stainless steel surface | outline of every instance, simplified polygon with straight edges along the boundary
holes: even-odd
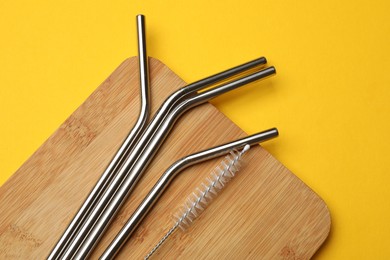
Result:
[[[278,132],[276,128],[273,128],[238,140],[211,148],[200,152],[189,155],[177,161],[168,168],[163,174],[148,194],[141,203],[125,225],[107,248],[100,258],[103,259],[113,259],[117,253],[135,230],[173,179],[182,171],[186,168],[192,165],[224,155],[233,149],[239,149],[247,145],[253,145],[268,140],[277,136]]]
[[[170,131],[177,119],[185,112],[191,108],[204,103],[217,96],[237,88],[254,81],[273,75],[275,71],[274,67],[270,67],[260,71],[205,91],[191,96],[172,108],[172,110],[163,120],[151,139],[146,140],[146,144],[142,143],[144,135],[134,149],[134,153],[137,158],[133,165],[132,161],[127,160],[113,181],[113,185],[109,187],[91,214],[91,216],[82,228],[70,246],[70,250],[66,254],[66,258],[74,256],[77,259],[85,259],[92,250],[104,232],[110,222],[134,187],[140,177]],[[123,174],[125,176],[121,183],[118,176]]]
[[[150,112],[150,99],[149,76],[148,61],[146,49],[145,26],[145,17],[141,15],[136,16],[137,24],[138,45],[140,82],[140,90],[141,104],[139,116],[134,126],[108,166],[94,187],[57,243],[48,257],[48,259],[59,259],[66,248],[75,236],[105,190],[114,177],[117,171],[126,159],[144,130],[147,124]]]
[[[190,84],[176,91],[168,97],[159,109],[137,144],[126,160],[125,164],[129,167],[133,164],[139,154],[148,143],[161,123],[168,113],[174,107],[181,101],[190,96],[195,95],[197,91],[210,86],[220,81],[228,79],[228,78],[239,74],[254,68],[261,68],[266,64],[266,60],[263,56],[259,58],[235,67]],[[64,257],[65,259],[69,259],[74,253],[82,242],[85,235],[91,227],[99,214],[97,210],[96,213],[90,215],[87,221],[84,221],[83,231],[75,238],[66,250]],[[112,195],[123,180],[125,172],[122,171],[116,175],[112,182],[113,185],[109,191],[108,197],[112,196]]]

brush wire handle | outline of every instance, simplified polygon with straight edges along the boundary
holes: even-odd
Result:
[[[149,259],[168,238],[179,226],[184,232],[193,222],[206,208],[211,202],[222,190],[241,168],[242,155],[251,148],[246,144],[241,152],[234,150],[231,151],[220,164],[202,184],[192,192],[183,206],[180,213],[176,217],[176,222],[164,236],[148,254],[144,258],[145,260]]]

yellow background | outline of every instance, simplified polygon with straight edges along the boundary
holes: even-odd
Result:
[[[389,124],[390,102],[390,4],[389,0],[321,1],[175,1],[0,1],[0,185],[4,182],[125,58],[136,55],[135,14],[146,14],[148,51],[150,56],[160,59],[185,80],[189,82],[263,55],[267,57],[270,64],[276,66],[278,74],[263,88],[248,87],[212,101],[218,108],[249,134],[274,126],[280,128],[280,138],[264,146],[324,199],[330,208],[333,223],[330,237],[318,253],[315,259],[390,259],[390,209]]]

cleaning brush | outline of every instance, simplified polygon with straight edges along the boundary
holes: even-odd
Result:
[[[176,220],[174,224],[171,228],[148,254],[143,259],[148,260],[178,227],[185,231],[193,222],[205,209],[210,203],[214,199],[241,168],[242,155],[251,148],[246,144],[241,152],[233,150],[224,159],[220,164],[203,183],[195,189],[195,191],[191,193],[178,214],[176,216]]]

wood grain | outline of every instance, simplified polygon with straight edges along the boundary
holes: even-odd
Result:
[[[0,189],[0,259],[42,259],[48,254],[132,127],[139,112],[137,58],[131,58],[124,61],[98,88],[21,167]],[[187,232],[177,231],[158,251],[155,258],[178,259],[308,259],[316,252],[329,233],[330,214],[324,201],[264,149],[258,145],[247,153],[245,166],[228,186],[191,227]],[[208,103],[190,111],[181,118],[125,205],[94,252],[92,258],[98,257],[165,169],[176,160],[185,155],[245,136],[239,128]],[[118,256],[119,259],[141,259],[173,224],[172,217],[189,194],[208,174],[218,164],[219,159],[188,168],[176,178]],[[153,112],[168,95],[185,83],[162,63],[150,58]]]

